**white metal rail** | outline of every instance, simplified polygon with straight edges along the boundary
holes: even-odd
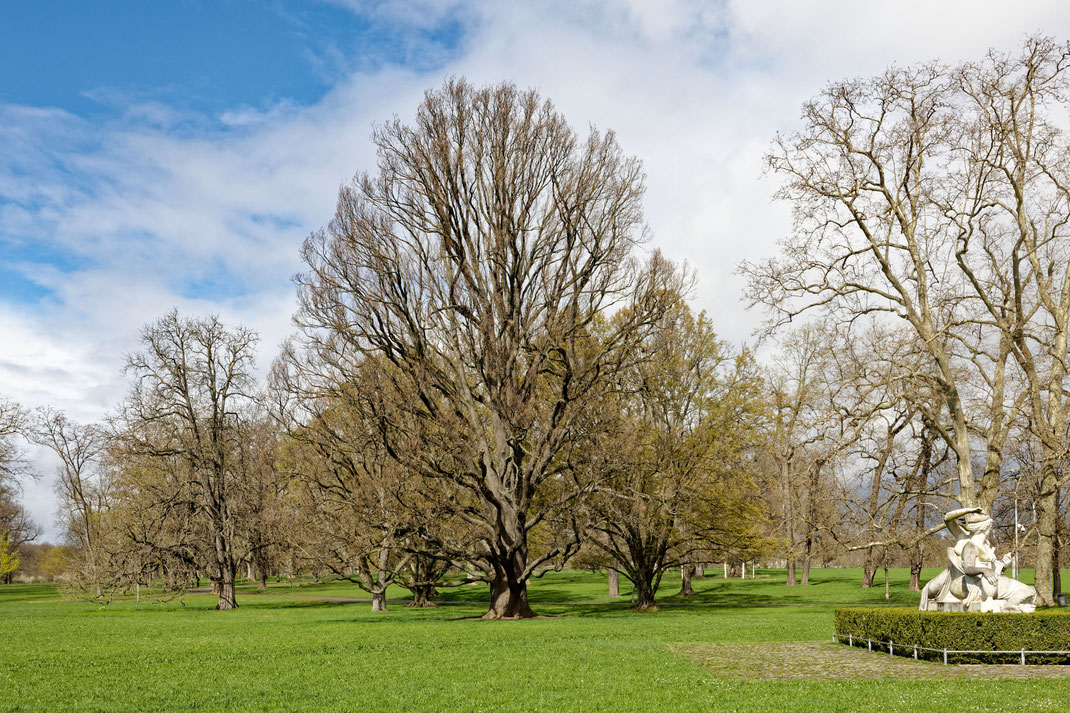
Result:
[[[1021,665],[1027,665],[1027,655],[1064,655],[1070,657],[1070,651],[1052,651],[1030,650],[1025,649],[1004,651],[1000,650],[962,650],[930,648],[911,644],[899,644],[899,649],[913,650],[913,658],[918,659],[918,651],[930,651],[938,654],[942,653],[944,666],[948,664],[948,654],[989,654],[1012,655],[1019,657]],[[872,645],[877,644],[882,648],[887,647],[890,655],[894,655],[895,644],[890,641],[881,641],[858,637],[857,639],[850,634],[846,636],[833,634],[833,644],[843,641],[854,647],[856,641],[861,642],[866,641],[870,651],[874,650]]]

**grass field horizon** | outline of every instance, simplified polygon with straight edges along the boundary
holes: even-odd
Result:
[[[872,590],[859,589],[860,570],[814,569],[812,586],[787,588],[779,571],[760,570],[758,579],[726,580],[718,574],[693,581],[703,606],[666,606],[652,614],[630,612],[626,590],[618,601],[606,601],[604,574],[584,572],[553,573],[531,585],[531,598],[540,620],[491,622],[478,620],[485,608],[472,586],[471,601],[425,609],[391,606],[388,612],[373,614],[367,604],[326,602],[304,597],[361,595],[355,585],[334,582],[297,586],[273,585],[268,596],[242,591],[238,611],[217,612],[211,595],[197,594],[171,601],[116,601],[109,605],[63,600],[52,585],[0,585],[0,616],[8,634],[0,658],[0,688],[10,693],[0,705],[6,711],[358,710],[365,711],[669,711],[673,710],[836,711],[878,711],[944,712],[951,700],[960,711],[983,711],[1027,704],[1035,710],[1061,710],[1070,692],[1068,680],[882,680],[882,659],[868,659],[878,673],[858,680],[732,680],[684,653],[716,645],[760,652],[788,644],[829,641],[835,603],[883,603],[883,580]],[[890,570],[892,603],[910,603],[906,570]],[[662,602],[675,602],[679,579],[664,581]]]

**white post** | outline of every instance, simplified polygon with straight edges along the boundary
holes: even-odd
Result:
[[[136,601],[140,603],[140,584],[139,581],[136,585]]]
[[[745,580],[746,570],[746,564],[744,561],[741,565],[741,579]]]
[[[752,563],[752,579],[756,578],[756,563]]]
[[[727,579],[728,577],[727,561],[724,564],[724,578]]]

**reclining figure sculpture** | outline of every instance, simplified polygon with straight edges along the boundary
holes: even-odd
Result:
[[[945,525],[958,542],[946,551],[950,565],[927,584],[922,591],[919,609],[938,611],[997,612],[1034,612],[1036,591],[1033,587],[1001,574],[1011,560],[1010,554],[997,559],[994,548],[987,542],[993,523],[981,507],[955,509],[944,516]]]

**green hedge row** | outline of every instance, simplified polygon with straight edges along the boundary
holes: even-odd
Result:
[[[921,611],[916,609],[881,607],[851,607],[835,609],[835,632],[840,637],[853,636],[855,646],[867,646],[867,640],[893,643],[894,654],[913,656],[913,646],[937,649],[989,651],[1070,651],[1070,613],[1058,611],[1045,611],[1028,614],[963,613]],[[948,662],[969,663],[1016,663],[1017,659],[1004,655],[981,655],[949,654]],[[1027,662],[1032,664],[1049,663],[1070,664],[1070,655],[1027,655]],[[943,660],[943,654],[919,651],[919,658]]]

